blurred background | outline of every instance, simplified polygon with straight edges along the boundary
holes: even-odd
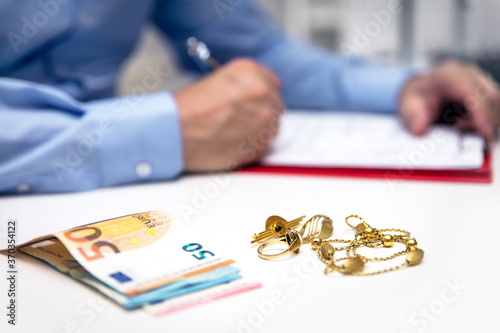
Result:
[[[408,64],[421,68],[425,68],[447,57],[452,57],[477,63],[500,81],[500,0],[260,0],[262,4],[289,34],[335,51],[353,54],[381,63],[392,64]],[[192,76],[179,72],[169,56],[169,46],[163,41],[154,28],[147,28],[143,33],[142,40],[134,55],[124,68],[119,86],[119,94],[128,95],[141,82],[146,66],[161,64],[162,68],[168,68],[171,74],[157,90],[176,90],[193,80]],[[397,14],[392,14],[391,10],[394,3],[402,5]]]

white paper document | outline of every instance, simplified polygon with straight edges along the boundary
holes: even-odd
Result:
[[[349,113],[345,112],[318,112],[290,111],[283,116],[280,132],[269,153],[263,160],[263,165],[327,167],[383,168],[444,169],[477,169],[483,165],[485,141],[478,135],[470,133],[465,134],[450,126],[442,125],[433,126],[425,135],[418,137],[412,135],[395,115]]]

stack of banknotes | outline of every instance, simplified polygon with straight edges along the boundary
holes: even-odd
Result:
[[[260,283],[249,282],[243,279],[233,260],[222,257],[208,246],[200,236],[195,234],[190,228],[179,228],[179,221],[172,215],[164,211],[153,211],[121,217],[86,225],[39,238],[20,248],[19,250],[44,261],[60,271],[98,290],[111,299],[128,309],[142,307],[153,315],[160,315],[252,289],[260,287]]]

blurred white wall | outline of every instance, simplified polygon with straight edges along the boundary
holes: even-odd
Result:
[[[391,3],[397,2],[401,3],[408,2],[413,3],[415,20],[413,25],[414,59],[421,59],[436,53],[465,51],[469,54],[478,54],[488,52],[500,52],[500,0],[341,0],[265,0],[265,6],[269,7],[288,32],[300,37],[312,40],[332,49],[339,49],[343,43],[353,44],[357,29],[364,31],[377,18],[374,14],[389,10]],[[384,26],[376,37],[371,38],[368,46],[361,49],[360,54],[367,57],[389,61],[397,60],[400,53],[401,14],[391,16],[391,24]],[[461,5],[466,7],[463,16],[457,10]],[[324,36],[331,36],[331,40],[326,40]]]
[[[432,55],[443,53],[465,52],[474,55],[488,53],[500,53],[500,0],[259,0],[281,24],[288,33],[335,50],[342,50],[354,45],[356,54],[381,62],[394,63],[401,61],[402,52],[411,48],[401,46],[401,13],[390,15],[389,19],[380,21],[384,26],[375,19],[391,8],[391,4],[407,1],[414,4],[414,28],[413,35],[404,41],[412,40],[413,50],[412,58],[416,64],[425,64]],[[161,66],[170,70],[171,75],[158,86],[158,90],[176,90],[193,79],[178,72],[169,55],[168,48],[153,29],[147,29],[133,59],[125,65],[119,87],[119,94],[130,94],[135,86],[142,80],[146,66]],[[365,33],[372,31],[368,42],[356,48],[356,41],[360,31]],[[459,3],[465,3],[467,8],[462,16],[456,9]],[[380,28],[377,32],[377,23]]]

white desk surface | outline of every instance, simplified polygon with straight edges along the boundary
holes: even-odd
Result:
[[[337,332],[500,332],[500,265],[497,261],[498,253],[500,186],[498,179],[491,185],[408,181],[393,184],[383,180],[375,180],[242,174],[230,174],[228,183],[188,222],[194,233],[202,234],[211,243],[225,244],[226,254],[235,260],[245,276],[263,282],[262,288],[155,319],[141,310],[125,311],[98,293],[28,256],[18,253],[18,325],[14,328],[6,324],[7,280],[0,278],[1,331],[16,332],[73,332],[94,332],[304,332],[308,331]],[[252,233],[262,230],[267,217],[275,214],[291,219],[305,214],[310,216],[320,213],[333,217],[336,233],[349,230],[343,220],[349,214],[361,214],[374,228],[394,227],[410,230],[427,254],[421,265],[386,274],[369,277],[344,276],[339,274],[323,276],[323,267],[309,247],[304,247],[300,254],[280,261],[263,261],[249,245]],[[191,204],[197,192],[214,185],[211,175],[184,176],[176,181],[111,188],[75,194],[41,195],[0,198],[0,221],[3,229],[9,218],[17,218],[20,234],[38,224],[50,224],[59,229],[143,211],[165,209],[181,217],[180,208]],[[267,304],[277,290],[283,293],[280,304],[262,309],[256,303]],[[89,298],[104,304],[95,311],[85,304]],[[495,160],[495,174],[500,175],[500,161]],[[0,267],[7,268],[5,256],[0,256]],[[458,283],[460,289],[449,287]]]

